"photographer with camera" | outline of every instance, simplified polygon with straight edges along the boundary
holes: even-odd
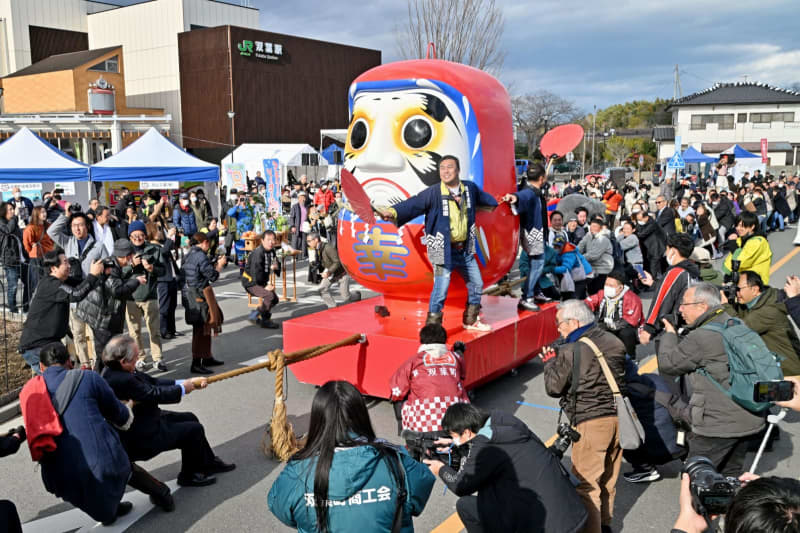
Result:
[[[54,243],[63,250],[70,265],[70,269],[67,283],[77,286],[89,273],[91,266],[94,262],[108,257],[108,252],[103,244],[96,241],[91,232],[91,224],[87,216],[79,211],[74,210],[80,207],[67,202],[65,206],[66,211],[70,213],[69,217],[62,214],[47,228],[47,233]],[[70,313],[69,322],[76,353],[83,368],[91,368],[91,363],[88,345],[90,334],[90,327],[77,316],[75,311],[77,306],[73,305]],[[71,231],[71,235],[67,235],[64,231],[68,226]]]
[[[751,438],[763,430],[765,422],[762,414],[751,412],[738,404],[716,384],[730,384],[730,372],[729,360],[723,335],[714,328],[713,324],[726,325],[731,318],[722,308],[719,289],[709,283],[700,283],[690,287],[684,292],[679,310],[689,330],[685,337],[679,338],[673,325],[668,320],[663,321],[665,331],[661,338],[657,356],[659,372],[666,375],[681,377],[682,393],[689,395],[689,412],[691,432],[688,437],[689,456],[700,455],[709,458],[717,469],[727,475],[739,475],[743,470],[744,459]]]
[[[54,342],[60,342],[69,332],[70,305],[81,301],[101,282],[100,278],[104,270],[103,262],[98,260],[91,264],[89,273],[83,281],[75,287],[67,283],[70,273],[70,264],[63,251],[55,250],[44,254],[43,266],[48,275],[43,276],[32,299],[28,316],[24,324],[19,344],[19,352],[35,373],[39,374],[39,353],[44,345]]]
[[[458,471],[435,459],[424,461],[458,498],[456,510],[468,533],[486,532],[532,532],[563,533],[580,531],[587,519],[587,513],[578,494],[560,465],[560,461],[524,423],[510,414],[495,410],[488,414],[471,404],[455,403],[448,408],[441,422],[443,430],[449,433],[455,446],[469,448]]]
[[[760,222],[754,213],[743,211],[737,219],[736,228],[736,234],[731,234],[724,248],[731,253],[724,259],[723,272],[730,276],[732,281],[736,281],[734,274],[749,270],[757,272],[765,286],[769,284],[770,271],[772,252],[768,241],[760,230]],[[738,268],[735,266],[738,261]]]
[[[558,331],[565,342],[558,347],[557,354],[543,357],[546,361],[544,375],[547,395],[559,398],[561,407],[578,434],[592,438],[574,439],[572,454],[573,472],[581,481],[577,489],[590,513],[585,532],[594,533],[610,531],[617,481],[622,459],[617,412],[612,386],[606,378],[600,357],[603,357],[621,393],[625,395],[625,347],[618,337],[597,325],[594,314],[584,301],[569,300],[559,304],[556,316]]]
[[[711,529],[709,525],[715,514],[726,514],[723,533],[788,533],[800,530],[800,480],[780,477],[761,477],[746,473],[737,480],[723,477],[714,470],[704,457],[692,457],[687,460],[682,479],[679,502],[681,511],[670,533],[702,533]],[[739,489],[740,481],[743,486]]]
[[[780,290],[764,285],[758,273],[751,271],[740,271],[736,287],[736,301],[729,301],[725,293],[721,292],[723,307],[728,314],[740,318],[749,328],[758,333],[768,348],[782,357],[781,365],[784,375],[800,375],[800,360],[796,350],[800,343],[794,328],[790,322],[786,304],[782,300]]]

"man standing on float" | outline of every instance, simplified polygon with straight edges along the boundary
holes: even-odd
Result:
[[[439,162],[440,183],[431,186],[416,195],[390,207],[376,207],[376,211],[385,219],[391,221],[399,227],[421,215],[425,215],[425,228],[428,259],[434,267],[434,280],[426,323],[442,323],[442,311],[447,295],[452,271],[456,269],[465,281],[468,292],[467,305],[463,315],[463,325],[466,330],[489,331],[492,327],[480,321],[479,314],[483,284],[480,271],[475,256],[477,227],[475,221],[476,209],[493,211],[498,205],[494,198],[469,181],[461,181],[459,176],[460,164],[456,156],[446,155]]]

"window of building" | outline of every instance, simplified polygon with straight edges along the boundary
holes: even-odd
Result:
[[[752,123],[769,123],[782,121],[783,122],[794,122],[794,112],[772,112],[770,113],[751,113],[750,115]]]
[[[119,73],[119,60],[117,55],[116,55],[89,68],[89,70],[94,71],[115,73]]]
[[[739,113],[737,116],[737,123],[746,123],[747,121],[747,113]]]
[[[713,123],[718,125],[718,129],[722,130],[725,129],[734,129],[734,114],[704,114],[702,115],[692,115],[691,120],[690,129],[695,130],[699,130],[706,129],[706,125]]]

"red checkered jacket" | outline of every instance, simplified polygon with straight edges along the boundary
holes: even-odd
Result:
[[[465,377],[465,365],[462,357],[450,350],[443,344],[428,344],[420,346],[418,353],[407,360],[401,367],[396,370],[390,381],[391,387],[391,401],[407,399],[402,409],[402,425],[404,429],[421,432],[441,431],[440,422],[447,408],[454,403],[469,403],[466,392],[461,385]]]

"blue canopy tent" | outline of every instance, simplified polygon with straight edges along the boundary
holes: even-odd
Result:
[[[0,145],[0,183],[43,183],[89,181],[89,166],[65,154],[32,132],[28,128],[24,127]]]
[[[683,152],[682,157],[685,163],[689,164],[690,163],[714,163],[718,160],[712,157],[706,156],[698,151],[694,148],[690,146]]]
[[[739,145],[735,144],[720,154],[733,154],[735,159],[752,158],[760,158],[760,156],[752,153],[746,150]]]
[[[96,164],[91,167],[91,180],[96,181],[184,181],[207,182],[219,181],[219,166],[201,160],[186,152],[159,133],[155,128],[150,128],[145,134],[120,152]]]
[[[323,150],[321,151],[321,155],[327,160],[330,165],[337,165],[334,153],[339,151],[341,154],[338,164],[343,164],[344,158],[344,149],[335,144],[331,144]]]
[[[735,180],[737,186],[746,171],[751,175],[755,174],[755,170],[760,170],[763,175],[766,171],[766,164],[762,162],[761,157],[746,150],[737,144],[720,153],[723,154],[733,154],[734,158],[734,164],[732,170]]]

